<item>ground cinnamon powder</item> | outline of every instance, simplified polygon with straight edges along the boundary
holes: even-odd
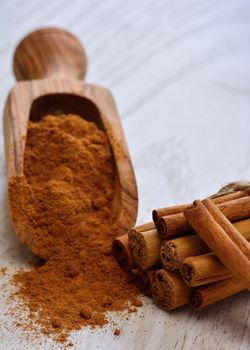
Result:
[[[55,335],[58,341],[65,341],[71,330],[76,330],[86,325],[101,326],[107,323],[106,311],[130,310],[131,303],[139,306],[137,298],[138,291],[116,264],[111,254],[112,239],[121,233],[115,225],[115,215],[112,209],[112,201],[114,196],[115,166],[110,146],[105,133],[97,128],[95,124],[73,115],[61,116],[46,116],[40,122],[29,122],[24,161],[24,176],[12,179],[9,185],[9,198],[13,221],[22,223],[29,241],[37,255],[45,259],[29,271],[19,271],[14,277],[14,281],[18,287],[17,295],[30,310],[30,317],[41,325],[43,333]]]

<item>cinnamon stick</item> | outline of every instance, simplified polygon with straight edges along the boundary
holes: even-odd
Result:
[[[226,216],[222,214],[222,212],[223,208],[220,209],[210,200],[207,199],[202,201],[203,204],[207,209],[213,217],[217,223],[221,226],[226,233],[245,255],[248,259],[249,261],[250,259],[250,245],[248,241],[244,238],[237,228],[234,227]],[[228,216],[233,214],[228,212]]]
[[[201,254],[206,253],[210,251],[210,249],[203,241],[198,235],[194,234],[195,235],[186,236],[178,238],[171,240],[165,240],[162,245],[160,252],[160,256],[163,267],[169,271],[173,271],[179,269],[183,261],[186,257],[195,256]],[[249,222],[250,225],[250,219]]]
[[[146,270],[136,269],[131,270],[131,272],[133,275],[133,280],[134,282],[142,293],[146,295],[151,295],[152,293],[152,286],[154,282],[156,273],[158,269],[158,267],[154,267]]]
[[[191,257],[184,259],[183,263],[180,268],[180,272],[186,284],[190,286],[195,287],[206,284],[214,282],[228,278],[232,276],[228,270],[214,254],[210,253],[210,254],[199,255],[197,256]]]
[[[156,224],[161,217],[169,215],[177,214],[191,208],[192,206],[192,204],[186,204],[182,205],[178,205],[174,206],[155,209],[152,212],[152,218],[155,224]]]
[[[134,231],[139,232],[143,232],[155,229],[155,226],[153,222],[150,222],[140,225],[135,226],[130,229],[129,231],[133,230]]]
[[[187,221],[184,216],[183,212],[179,212],[181,213],[165,216],[159,219],[157,225],[157,229],[159,233],[160,236],[165,239],[170,237],[174,237],[182,235],[193,231],[192,228]]]
[[[228,269],[232,274],[236,278],[246,286],[246,288],[250,289],[250,261],[241,250],[236,243],[238,238],[233,241],[228,235],[223,228],[219,225],[203,203],[199,201],[194,201],[194,207],[184,212],[185,217],[189,223],[196,231],[210,248],[218,257],[221,261]],[[240,214],[246,210],[238,204],[241,201],[249,198],[236,199],[237,204],[231,212],[232,215]],[[227,206],[225,202],[224,206]],[[238,210],[235,210],[236,206]]]
[[[244,285],[239,281],[234,278],[230,278],[225,280],[218,282],[213,283],[207,286],[202,287],[194,290],[190,297],[190,303],[194,308],[199,309],[209,305],[217,302],[242,291],[245,289]]]
[[[128,234],[129,244],[135,261],[139,266],[140,268],[144,270],[150,267],[155,266],[160,264],[160,254],[159,254],[162,242],[162,241],[155,229],[143,232],[138,232],[134,230],[130,230]]]
[[[120,266],[126,271],[127,271],[135,267],[135,262],[133,257],[131,248],[129,247],[128,238],[128,234],[125,234],[114,239],[112,246],[112,252],[114,257]]]
[[[177,214],[191,208],[193,204],[189,203],[191,204],[177,205],[169,207],[165,207],[157,209],[152,210],[152,217],[155,224],[161,217],[169,215]],[[219,204],[221,203],[239,198],[245,197],[245,196],[249,195],[249,191],[245,190],[241,190],[230,193],[226,193],[222,194],[219,196],[214,196],[214,200],[213,198],[214,203]]]
[[[189,257],[193,257],[204,254],[210,252],[210,249],[199,236],[195,234],[195,235],[184,236],[170,240],[165,240],[162,245],[160,253],[162,265],[168,270],[172,271],[180,268],[184,260]],[[245,239],[250,240],[250,219],[246,219],[235,223],[233,225],[242,235]],[[209,271],[207,267],[207,269],[204,273],[203,277],[209,274],[212,275],[212,271]],[[198,267],[194,269],[198,271]]]
[[[247,191],[240,191],[234,193],[215,198],[213,201],[227,218],[232,222],[238,221],[250,217],[250,197]],[[172,237],[185,234],[193,230],[187,221],[184,216],[183,212],[179,212],[181,213],[170,215],[164,216],[158,220],[157,227],[159,233],[161,237],[165,238]],[[238,196],[244,196],[242,197],[236,197]],[[233,196],[235,198],[232,200]]]
[[[193,289],[185,284],[180,275],[178,271],[169,272],[164,269],[161,269],[156,272],[155,279],[152,288],[152,294],[155,301],[158,306],[165,310],[172,310],[184,305],[188,303],[191,293]]]

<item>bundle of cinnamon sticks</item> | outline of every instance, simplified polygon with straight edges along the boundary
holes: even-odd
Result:
[[[127,234],[114,240],[113,245],[113,252],[116,259],[123,269],[127,271],[141,291],[148,295],[152,295],[157,305],[166,310],[171,310],[184,305],[189,304],[196,308],[201,308],[219,301],[246,289],[250,290],[250,200],[249,191],[240,190],[235,192],[218,196],[212,199],[206,199],[189,204],[169,207],[153,210],[153,221],[130,229]]]

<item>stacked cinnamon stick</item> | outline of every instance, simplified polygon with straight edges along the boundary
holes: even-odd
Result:
[[[232,193],[201,201],[196,201],[192,204],[175,206],[153,210],[153,221],[143,225],[131,228],[127,234],[114,240],[113,245],[113,253],[118,262],[129,274],[140,289],[147,295],[152,295],[157,305],[166,310],[171,310],[189,303],[196,308],[207,306],[246,289],[250,290],[250,239],[250,197],[248,191],[237,191]]]

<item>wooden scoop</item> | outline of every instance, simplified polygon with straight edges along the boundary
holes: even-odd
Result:
[[[126,142],[112,94],[105,88],[90,84],[86,84],[81,81],[84,77],[86,72],[86,55],[78,39],[65,30],[54,28],[47,28],[32,32],[21,41],[15,50],[13,66],[16,78],[18,82],[11,91],[6,102],[4,114],[4,130],[8,186],[8,195],[12,177],[23,176],[24,164],[24,155],[28,121],[38,121],[44,116],[50,114],[76,114],[87,120],[95,123],[98,127],[106,132],[113,152],[116,165],[116,182],[115,195],[113,201],[113,209],[117,214],[117,220],[119,233],[124,232],[135,223],[137,212],[137,191],[135,178]],[[25,218],[20,223],[14,218],[12,205],[9,200],[9,212],[13,228],[19,239],[37,255],[43,258],[47,258],[46,253],[41,252],[35,239],[30,237]]]

